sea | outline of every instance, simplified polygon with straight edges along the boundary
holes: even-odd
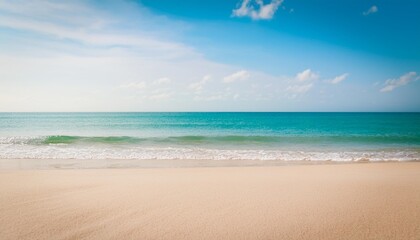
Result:
[[[142,160],[206,160],[210,161],[229,160],[243,161],[247,160],[266,161],[310,161],[316,162],[329,161],[342,162],[375,161],[420,161],[420,113],[299,113],[277,112],[210,112],[172,113],[121,112],[104,113],[0,113],[0,159],[30,159],[35,162],[39,159],[59,159],[64,162],[70,159],[86,160],[90,159],[103,160],[107,159]]]

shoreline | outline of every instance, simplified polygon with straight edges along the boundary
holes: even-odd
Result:
[[[262,166],[240,167],[151,168],[111,169],[69,169],[58,171],[53,169],[37,170],[0,170],[0,239],[7,239],[288,239],[416,239],[420,234],[420,205],[420,162],[388,163],[369,164],[332,164],[296,165],[285,167]]]
[[[206,160],[192,159],[188,160],[184,159],[172,159],[168,160],[160,159],[141,160],[129,159],[0,159],[0,171],[6,170],[33,170],[37,169],[41,170],[56,169],[131,169],[164,168],[201,168],[246,167],[271,167],[278,166],[323,165],[359,164],[388,163],[419,163],[420,161],[416,160],[394,161],[395,160],[383,161],[337,161],[327,160],[323,161],[295,160],[290,161],[278,160]]]

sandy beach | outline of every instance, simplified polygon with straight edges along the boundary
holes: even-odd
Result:
[[[420,232],[420,162],[405,163],[375,163],[245,167],[181,168],[127,169],[22,170],[0,170],[0,239],[419,239]]]

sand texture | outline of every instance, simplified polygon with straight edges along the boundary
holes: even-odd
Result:
[[[420,239],[420,163],[369,163],[363,164],[345,164],[257,167],[175,168],[143,169],[7,170],[0,171],[0,239],[191,239]]]

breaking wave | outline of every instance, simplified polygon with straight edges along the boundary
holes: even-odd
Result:
[[[172,159],[227,160],[270,160],[295,161],[420,161],[419,139],[412,137],[356,136],[228,136],[182,136],[141,138],[137,137],[119,136],[96,137],[59,135],[57,136],[27,137],[6,137],[0,138],[0,158],[7,159],[134,159],[141,160],[160,159],[168,160]]]

